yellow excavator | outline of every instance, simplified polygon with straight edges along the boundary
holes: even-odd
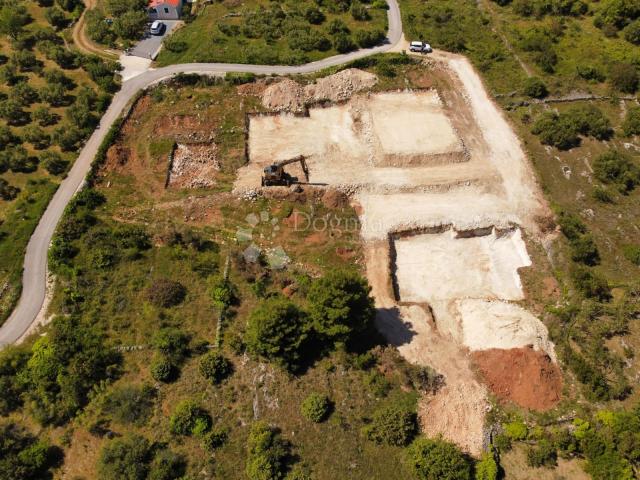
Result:
[[[299,162],[305,175],[305,182],[309,182],[309,174],[306,162],[306,156],[300,155],[295,157],[274,163],[264,168],[261,184],[263,186],[289,186],[293,183],[301,183],[297,178],[293,177],[284,171],[284,166]]]

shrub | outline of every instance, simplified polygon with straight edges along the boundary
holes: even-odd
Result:
[[[606,75],[596,67],[592,65],[578,65],[577,70],[578,76],[586,80],[597,82],[602,82],[606,80]]]
[[[366,331],[371,327],[375,314],[373,300],[370,294],[371,289],[366,280],[356,273],[352,272],[335,270],[328,273],[323,277],[314,281],[308,293],[309,309],[311,318],[315,329],[327,342],[335,344],[344,344],[358,335]]]
[[[170,431],[175,434],[179,435],[188,436],[194,435],[203,436],[211,427],[212,420],[209,414],[194,402],[189,400],[186,400],[179,403],[176,407],[173,414],[170,418]]]
[[[219,352],[211,351],[201,358],[199,367],[201,375],[213,384],[218,384],[232,374],[233,370],[233,366],[230,361],[220,354]]]
[[[37,480],[53,478],[53,474],[50,470],[55,466],[60,457],[56,448],[50,446],[43,440],[39,440],[22,427],[11,421],[3,421],[0,425],[0,473],[3,479],[12,480]]]
[[[572,261],[583,263],[590,266],[596,265],[600,263],[600,257],[598,249],[591,235],[586,234],[581,236],[575,240],[571,242],[572,252]]]
[[[338,53],[347,53],[356,49],[356,45],[352,39],[349,34],[343,32],[339,32],[334,36],[333,45]]]
[[[528,77],[525,82],[524,87],[524,94],[530,97],[540,99],[545,97],[549,94],[546,86],[544,82],[540,79],[536,77]]]
[[[154,336],[152,340],[152,345],[162,354],[171,358],[180,359],[189,353],[189,349],[190,335],[176,328],[171,327],[167,327],[159,330]]]
[[[576,288],[584,295],[589,298],[593,298],[602,301],[608,301],[611,297],[611,291],[605,278],[586,267],[576,265],[570,270],[571,277]]]
[[[391,405],[375,411],[371,423],[364,428],[365,437],[379,444],[384,444],[396,446],[405,446],[412,441],[417,432],[417,418],[415,412],[403,407],[396,405]]]
[[[355,40],[358,45],[362,48],[370,48],[375,46],[381,43],[385,39],[385,35],[382,31],[378,30],[371,31],[369,30],[360,30],[355,32]]]
[[[624,33],[624,38],[631,43],[635,45],[640,45],[640,19],[638,19],[632,22],[625,28]]]
[[[167,449],[163,449],[156,453],[150,465],[149,472],[146,480],[172,480],[183,479],[186,472],[186,462],[183,456],[175,453]]]
[[[290,455],[288,444],[283,440],[278,432],[262,422],[257,422],[252,425],[247,442],[247,458],[245,472],[249,480],[262,480],[279,479],[284,478],[284,474],[286,470],[287,461]]]
[[[151,362],[150,369],[151,375],[154,380],[165,383],[172,381],[175,377],[176,373],[176,366],[168,358],[164,357],[157,357]]]
[[[495,455],[491,447],[491,451],[483,453],[480,459],[475,466],[475,480],[497,480],[499,471],[497,461],[496,463]]]
[[[592,197],[596,200],[602,203],[614,203],[614,197],[609,190],[600,186],[596,186],[592,193]]]
[[[98,462],[98,475],[101,480],[146,480],[149,469],[149,463],[152,457],[151,448],[148,441],[144,437],[134,434],[130,434],[122,438],[117,438],[109,442],[102,448]]]
[[[154,306],[168,308],[181,304],[186,295],[186,288],[181,283],[164,278],[161,278],[154,281],[148,288],[146,292],[146,297]]]
[[[295,304],[283,298],[273,297],[265,300],[256,308],[250,314],[245,336],[246,347],[250,353],[276,363],[289,370],[295,370],[300,366],[302,358],[302,350],[308,336],[309,327],[306,316]]]
[[[148,385],[124,385],[114,389],[105,397],[103,405],[103,411],[108,414],[117,422],[121,424],[141,426],[146,424],[151,415],[156,393],[155,389]]]
[[[226,429],[218,428],[210,431],[204,435],[203,440],[203,446],[207,451],[211,452],[220,448],[227,442],[228,438],[228,433]]]
[[[219,310],[223,310],[238,302],[237,290],[233,284],[227,279],[221,276],[210,277],[208,281],[208,292],[214,304]]]
[[[420,480],[471,480],[472,476],[472,467],[470,462],[460,451],[455,445],[440,439],[436,439],[418,438],[408,449],[409,462]]]
[[[359,21],[365,21],[371,19],[367,9],[363,4],[356,0],[352,2],[350,11],[353,19]]]
[[[580,139],[576,131],[575,127],[566,116],[562,116],[552,112],[547,112],[540,116],[535,122],[532,129],[532,133],[539,136],[541,143],[546,145],[550,145],[562,150],[567,150],[579,145]]]
[[[633,190],[640,181],[640,168],[633,162],[628,154],[617,150],[609,150],[596,158],[593,166],[596,177],[602,182],[616,184],[622,192],[627,192]]]
[[[507,436],[512,440],[517,441],[521,441],[526,439],[528,435],[528,429],[525,423],[520,421],[515,421],[503,425],[504,431]]]
[[[317,423],[321,422],[327,418],[331,408],[331,402],[327,396],[322,394],[312,393],[304,400],[301,406],[301,414],[308,420]]]
[[[547,440],[541,440],[536,447],[531,447],[527,452],[527,464],[532,467],[537,468],[544,466],[549,467],[555,466],[557,463],[557,452],[554,446]]]
[[[628,109],[624,120],[622,124],[622,130],[625,136],[640,135],[640,106],[632,106],[628,108]]]
[[[628,245],[623,248],[624,255],[628,260],[636,265],[640,266],[640,245]]]
[[[0,199],[7,201],[10,201],[16,198],[20,191],[19,188],[11,185],[4,179],[0,178]]]
[[[626,93],[633,93],[638,89],[639,78],[637,70],[634,65],[625,63],[616,63],[611,68],[610,75],[609,75],[612,86],[619,91]]]

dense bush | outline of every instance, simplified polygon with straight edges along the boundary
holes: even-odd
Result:
[[[301,406],[301,413],[306,419],[315,423],[319,423],[326,419],[330,412],[331,408],[331,402],[327,396],[317,393],[313,393],[306,397]]]
[[[632,106],[628,108],[628,109],[624,120],[622,124],[622,128],[624,135],[629,136],[636,135],[640,135],[640,106]]]
[[[52,447],[43,440],[39,440],[25,429],[14,422],[0,422],[0,478],[8,480],[38,480],[51,478],[51,469],[59,463],[60,457],[58,449]]]
[[[455,445],[440,439],[436,439],[418,438],[410,447],[408,451],[409,461],[417,476],[421,480],[471,480],[472,476],[472,467],[470,462],[460,451]]]
[[[554,467],[557,463],[557,452],[555,446],[547,440],[540,440],[537,446],[529,448],[527,452],[527,464],[532,467],[537,468],[545,466],[548,467]]]
[[[384,444],[396,446],[405,446],[412,441],[417,432],[417,417],[415,412],[405,407],[393,404],[379,409],[374,413],[370,424],[363,429],[365,435],[368,439],[380,444]]]
[[[226,429],[222,428],[215,428],[208,432],[203,436],[203,446],[207,451],[211,452],[216,450],[223,446],[227,442],[228,438],[228,433]]]
[[[628,154],[618,150],[610,150],[596,157],[593,165],[594,173],[599,180],[605,183],[611,183],[617,185],[622,192],[628,192],[634,189],[637,184],[640,183],[640,168],[631,158]]]
[[[593,266],[600,263],[600,257],[598,249],[591,235],[586,234],[579,237],[571,242],[572,252],[572,259],[573,261],[582,263],[586,265]]]
[[[169,359],[165,357],[161,356],[156,356],[152,361],[150,365],[150,372],[153,379],[157,381],[166,383],[172,381],[175,377],[177,372],[177,368],[173,362]]]
[[[100,480],[146,480],[149,469],[149,463],[152,457],[150,444],[144,437],[135,434],[131,434],[122,438],[118,438],[111,441],[102,448],[98,462],[98,476]]]
[[[208,279],[208,292],[214,304],[219,310],[223,310],[238,302],[238,295],[236,287],[227,279],[222,276],[213,276]]]
[[[362,48],[370,48],[375,46],[379,44],[386,38],[385,33],[379,30],[359,30],[354,35],[356,43]]]
[[[375,313],[374,303],[370,293],[371,289],[366,280],[356,273],[342,270],[334,270],[313,282],[308,294],[309,310],[315,331],[324,338],[327,342],[335,344],[345,344],[360,334],[371,328]]]
[[[505,435],[512,440],[517,441],[521,441],[526,439],[528,435],[528,427],[524,422],[520,421],[513,421],[503,425]]]
[[[587,297],[596,299],[602,301],[608,301],[611,297],[611,291],[605,278],[586,267],[575,265],[570,272],[575,288]]]
[[[475,480],[497,480],[499,472],[498,464],[496,461],[494,452],[492,447],[489,452],[484,452],[481,457],[479,461],[475,464]]]
[[[273,297],[264,301],[256,308],[250,314],[245,336],[245,340],[248,351],[255,355],[274,362],[291,371],[295,370],[300,367],[303,355],[303,348],[306,342],[310,328],[306,315],[293,303],[283,298]]]
[[[233,370],[233,366],[230,361],[217,351],[211,351],[203,356],[200,360],[199,368],[201,375],[213,384],[218,384],[232,374]]]
[[[580,135],[593,137],[599,140],[603,140],[609,138],[613,132],[610,121],[597,107],[590,105],[583,105],[570,108],[562,113],[548,112],[540,116],[533,125],[532,132],[540,137],[540,141],[544,144],[554,146],[562,150],[567,150],[579,145],[580,141]]]
[[[542,80],[536,77],[528,77],[524,85],[524,94],[530,97],[538,99],[544,98],[548,95],[548,91],[546,86]]]
[[[290,450],[289,446],[281,437],[279,432],[262,422],[257,422],[252,425],[247,442],[247,459],[245,468],[245,472],[249,480],[272,480],[284,478],[288,461],[290,456]]]
[[[58,317],[53,320],[47,336],[39,338],[34,345],[25,370],[20,374],[25,384],[25,396],[29,409],[37,420],[43,423],[63,423],[75,415],[88,402],[88,393],[95,384],[112,377],[117,373],[120,357],[105,346],[103,338],[93,326],[88,325],[73,317],[67,318]]]
[[[625,93],[634,93],[638,88],[640,78],[637,69],[633,64],[621,63],[617,63],[612,65],[609,76],[612,86],[618,90]]]
[[[168,308],[181,304],[186,295],[186,288],[179,282],[163,278],[155,280],[146,290],[146,299],[158,307]]]
[[[202,436],[211,428],[212,420],[209,414],[194,402],[186,399],[178,404],[169,420],[171,432],[178,435],[189,436],[193,435]]]
[[[0,391],[4,392],[0,397],[0,416],[6,416],[22,405],[22,401],[21,396],[23,387],[21,384],[17,375],[24,368],[29,357],[29,353],[27,349],[16,347],[5,347],[0,353]]]

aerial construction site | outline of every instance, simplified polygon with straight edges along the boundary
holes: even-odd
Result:
[[[377,307],[377,326],[409,362],[432,367],[445,377],[445,386],[421,401],[419,411],[422,427],[430,435],[441,434],[475,455],[488,443],[489,432],[483,430],[491,392],[531,409],[544,410],[558,403],[562,386],[554,349],[543,323],[522,302],[525,298],[519,270],[533,266],[526,243],[542,243],[548,233],[540,227],[550,215],[518,138],[486,93],[480,79],[465,58],[439,53],[428,59],[428,67],[437,87],[388,91],[372,90],[378,81],[375,75],[352,68],[304,87],[290,79],[267,85],[261,100],[268,112],[248,116],[248,164],[239,170],[234,185],[234,193],[260,190],[265,196],[285,187],[261,187],[261,174],[273,161],[303,155],[307,162],[308,185],[344,192],[358,212],[366,261],[366,272]],[[305,178],[294,163],[288,174],[293,178]],[[508,363],[510,374],[494,375]]]

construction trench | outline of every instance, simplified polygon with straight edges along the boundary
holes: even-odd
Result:
[[[340,82],[331,76],[304,87],[289,79],[268,86],[263,94],[263,105],[272,112],[248,117],[247,164],[239,170],[233,192],[259,191],[263,168],[276,161],[304,154],[309,172],[309,183],[345,192],[359,213],[366,260],[366,271],[377,306],[377,326],[409,362],[434,368],[445,377],[445,385],[434,394],[425,395],[420,401],[419,414],[423,431],[428,435],[441,434],[476,456],[488,442],[485,419],[490,407],[489,392],[527,408],[542,410],[553,407],[559,399],[562,385],[553,344],[549,341],[546,326],[522,305],[525,295],[518,270],[532,266],[525,241],[542,241],[538,223],[550,215],[527,159],[514,132],[488,96],[477,74],[465,58],[440,53],[427,67],[447,76],[451,88],[410,91],[368,92],[376,84],[372,74],[352,69],[338,73]],[[300,179],[301,172],[292,164],[289,174]],[[499,379],[491,371],[503,371],[506,364],[509,370]]]

